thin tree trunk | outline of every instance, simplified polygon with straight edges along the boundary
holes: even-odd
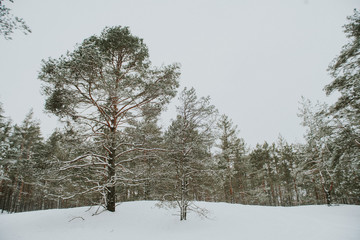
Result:
[[[296,199],[297,205],[300,205],[300,202],[299,195],[297,187],[296,178],[293,179],[294,183],[294,191],[295,189]]]
[[[183,172],[183,175],[181,181],[181,200],[180,205],[181,203],[180,210],[180,220],[186,220],[187,206],[187,200],[188,202],[187,195],[187,179],[185,174]]]
[[[282,195],[281,187],[282,186],[278,185],[279,197],[279,206],[283,206],[283,202]]]
[[[151,164],[149,159],[147,158],[146,153],[147,152],[144,152],[145,156],[145,160],[147,168],[147,178],[144,185],[144,199],[146,200],[150,200],[151,186],[150,180],[151,176]]]
[[[18,196],[20,195],[18,195],[20,187],[20,181],[19,183],[18,178],[16,178],[15,181],[13,188],[11,202],[11,207],[10,211],[11,213],[16,212],[17,202]]]
[[[323,189],[325,194],[326,200],[328,206],[331,206],[332,202],[331,194],[333,187],[333,182],[331,182],[330,188],[328,190],[326,189],[324,183],[323,185]]]
[[[1,212],[2,214],[5,210],[8,211],[7,206],[8,200],[9,202],[9,197],[11,193],[11,191],[10,191],[8,186],[6,185],[6,181],[5,184],[3,188],[2,204],[1,205]]]
[[[277,200],[273,184],[271,182],[270,184],[271,196],[272,200],[272,204],[273,206],[277,206],[278,204],[277,205]]]
[[[234,203],[233,191],[232,182],[232,178],[230,175],[229,180],[229,189],[230,199],[230,203]]]

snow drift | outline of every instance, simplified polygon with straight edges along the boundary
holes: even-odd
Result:
[[[142,239],[153,240],[175,240],[179,239],[184,240],[200,239],[213,240],[223,239],[286,240],[309,240],[313,239],[340,240],[360,240],[360,206],[343,205],[330,207],[324,206],[278,207],[249,206],[235,204],[217,203],[209,203],[201,202],[196,204],[209,210],[208,218],[202,218],[195,213],[190,213],[187,221],[179,222],[176,209],[168,210],[156,207],[156,202],[152,201],[124,202],[117,207],[116,213],[106,212],[93,216],[97,208],[80,207],[82,208],[47,210],[22,213],[0,215],[0,240],[62,240],[66,239],[87,240],[104,240],[125,239],[138,240]]]

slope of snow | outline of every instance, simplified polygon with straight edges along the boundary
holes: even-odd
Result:
[[[199,207],[204,207],[210,211],[207,218],[202,218],[195,213],[190,213],[187,221],[180,222],[175,209],[167,210],[156,207],[156,202],[149,201],[123,203],[118,206],[115,213],[107,212],[92,216],[96,209],[87,207],[68,209],[38,211],[13,214],[0,214],[0,240],[7,240],[96,240],[124,239],[139,240],[179,240],[205,239],[210,240],[226,239],[283,240],[309,240],[313,239],[340,240],[360,240],[360,206],[353,206],[345,205],[329,207],[325,206],[278,207],[247,206],[243,205],[220,203],[207,203],[203,202],[197,203]]]

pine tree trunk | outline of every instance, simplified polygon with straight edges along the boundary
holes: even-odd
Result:
[[[186,220],[187,206],[187,181],[186,176],[187,175],[183,174],[181,184],[181,190],[180,213],[180,220]]]
[[[333,188],[333,183],[332,181],[329,189],[329,190],[326,189],[324,183],[323,185],[323,189],[325,194],[326,200],[328,206],[331,206],[332,203],[331,192]]]
[[[274,187],[272,183],[270,183],[271,198],[271,201],[273,206],[277,206],[278,204],[277,205],[277,200]]]
[[[296,182],[296,178],[293,179],[294,183],[294,191],[295,189],[296,199],[297,205],[300,205],[300,200],[298,191]]]
[[[4,209],[8,212],[12,211],[11,210],[11,199],[13,192],[12,187],[11,189],[8,185],[7,189],[8,191],[5,203],[7,204],[4,204]]]
[[[279,206],[284,206],[283,203],[283,199],[281,198],[283,198],[282,194],[281,187],[282,186],[278,185],[279,198],[278,202],[279,200]]]
[[[316,199],[316,204],[319,204],[319,199],[320,201],[318,191],[316,186],[315,179],[312,179],[312,180],[314,184],[314,191]]]
[[[144,199],[146,200],[150,200],[151,186],[150,180],[151,176],[151,166],[150,161],[146,156],[146,152],[144,152],[145,156],[145,160],[147,168],[147,178],[144,185]]]
[[[229,180],[229,191],[230,199],[230,203],[234,203],[233,189],[232,182],[232,178],[230,175]]]
[[[2,214],[5,210],[8,211],[7,207],[7,203],[9,200],[10,192],[8,187],[5,181],[2,191],[3,194],[1,198],[2,199],[1,204],[1,212]]]
[[[17,202],[20,190],[20,183],[21,183],[18,179],[17,177],[15,180],[15,182],[13,188],[13,192],[11,200],[11,208],[10,212],[12,213],[17,212]]]
[[[110,146],[109,150],[110,150],[109,154],[107,170],[108,176],[106,190],[107,190],[106,201],[106,209],[111,212],[115,212],[116,200],[116,148],[117,142],[116,144],[117,127],[118,121],[117,117],[118,113],[118,106],[117,108],[118,97],[113,95],[112,100],[112,115],[110,131]],[[119,79],[117,79],[115,87],[116,90],[118,90],[119,84]]]
[[[115,151],[114,149],[110,149],[113,150],[109,157],[108,164],[108,170],[107,168],[108,174],[108,181],[106,189],[107,191],[106,208],[108,211],[115,212],[116,195],[115,188]]]

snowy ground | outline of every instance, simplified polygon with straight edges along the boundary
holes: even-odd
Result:
[[[91,216],[97,208],[80,208],[40,211],[12,214],[0,214],[0,240],[7,240],[96,240],[114,240],[119,239],[140,240],[190,240],[194,239],[199,240],[203,239],[210,240],[228,239],[259,240],[309,240],[313,239],[319,240],[323,239],[330,240],[360,240],[360,206],[349,206],[345,205],[329,207],[325,206],[275,207],[250,206],[221,203],[197,203],[202,207],[206,207],[210,212],[205,220],[194,213],[190,213],[187,221],[180,222],[175,214],[176,210],[159,209],[152,201],[142,202],[130,202],[119,204],[116,213],[104,212],[99,215]]]

